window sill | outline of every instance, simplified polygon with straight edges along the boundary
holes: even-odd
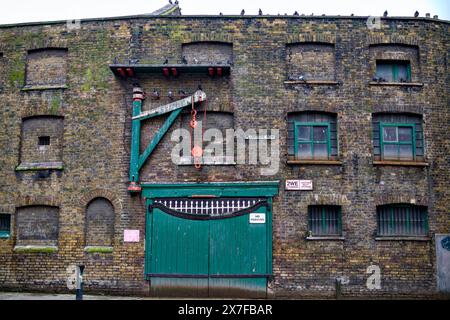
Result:
[[[372,81],[368,83],[370,84],[368,85],[375,86],[392,86],[411,87],[423,87],[424,84],[423,83],[413,82],[376,82]]]
[[[406,161],[373,161],[373,165],[388,166],[409,166],[422,167],[426,167],[430,165],[426,162]]]
[[[68,87],[67,85],[63,85],[59,84],[60,85],[27,85],[22,88],[21,91],[39,91],[48,90],[63,89],[67,89]]]
[[[113,247],[109,246],[87,246],[84,248],[84,252],[89,253],[108,253],[108,254],[113,252]]]
[[[377,241],[429,241],[431,240],[430,237],[426,236],[379,236],[374,238]]]
[[[35,245],[19,246],[19,245],[14,247],[14,252],[19,253],[55,253],[59,250],[57,246],[33,246]]]
[[[298,85],[339,85],[339,82],[330,80],[307,80],[303,81],[299,80],[287,80],[283,82],[285,83],[283,84],[288,84],[293,85],[291,84]]]
[[[23,163],[16,167],[15,171],[27,171],[46,170],[63,170],[63,163],[61,162],[44,162],[42,163]]]
[[[312,236],[310,237],[306,237],[305,239],[309,241],[319,241],[323,240],[328,241],[344,241],[345,239],[344,237],[340,236]]]
[[[289,160],[288,159],[287,164],[294,165],[342,165],[342,161],[336,160]]]

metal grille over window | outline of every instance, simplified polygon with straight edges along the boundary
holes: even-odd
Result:
[[[158,199],[154,201],[170,209],[183,213],[197,215],[207,215],[216,216],[229,215],[234,213],[254,206],[264,199],[258,198],[232,198],[210,199],[205,199],[170,198]]]
[[[426,207],[410,205],[387,205],[377,207],[377,213],[378,235],[381,236],[424,236],[428,233],[427,211]]]
[[[308,218],[309,222],[309,229],[313,236],[340,236],[342,232],[341,231],[341,208],[338,206],[308,206],[309,216]]]

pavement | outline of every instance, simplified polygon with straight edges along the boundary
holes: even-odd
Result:
[[[14,292],[0,292],[0,300],[75,300],[75,293],[71,294],[60,294],[38,293]],[[141,297],[117,296],[95,295],[83,295],[83,300],[143,300],[148,298]]]

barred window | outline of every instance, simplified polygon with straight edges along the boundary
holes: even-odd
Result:
[[[325,205],[327,206],[320,205],[308,206],[308,214],[309,230],[312,234],[312,236],[340,236],[342,233],[342,220],[341,207],[337,206]]]
[[[379,236],[422,236],[426,235],[428,231],[427,208],[422,206],[397,204],[393,205],[385,205],[377,207],[377,232]]]
[[[0,214],[0,238],[8,238],[10,235],[10,214]]]

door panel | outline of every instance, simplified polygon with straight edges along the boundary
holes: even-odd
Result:
[[[267,256],[266,251],[267,246],[266,237],[266,224],[249,224],[249,213],[241,216],[225,219],[215,220],[211,220],[210,231],[210,254],[209,259],[210,263],[209,272],[211,278],[209,283],[210,291],[210,296],[225,297],[265,297],[266,293]],[[265,213],[265,207],[262,207],[254,212]],[[226,275],[233,276],[228,279]]]
[[[152,214],[153,218],[153,231],[152,252],[151,269],[152,275],[151,286],[151,290],[154,295],[168,296],[185,296],[202,297],[207,296],[208,282],[208,258],[209,254],[208,237],[208,221],[204,221],[184,219],[170,215],[158,209],[154,209]],[[204,278],[194,278],[193,275],[204,276]],[[171,273],[174,277],[170,277]]]

